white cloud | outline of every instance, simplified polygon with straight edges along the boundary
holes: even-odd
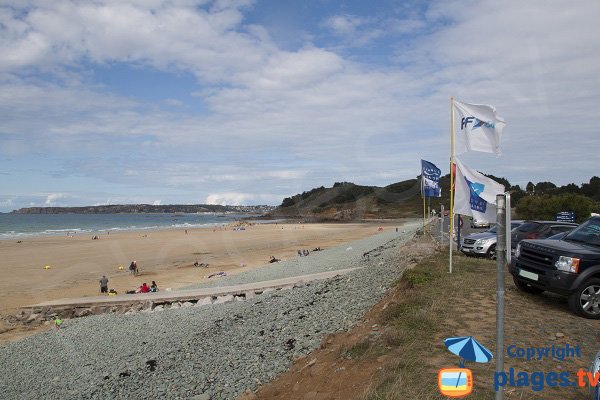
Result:
[[[364,18],[360,18],[355,16],[349,15],[335,15],[326,20],[325,24],[330,28],[336,33],[344,36],[349,35],[353,35],[359,27],[365,23]]]
[[[331,29],[334,34],[344,39],[347,46],[354,47],[363,46],[377,39],[386,35],[386,31],[382,29],[384,24],[374,18],[367,18],[344,14],[342,15],[335,15],[327,19],[324,24],[327,28]]]
[[[146,65],[165,70],[169,69],[192,70],[202,81],[221,81],[230,78],[234,74],[245,71],[261,62],[262,57],[270,51],[271,45],[253,36],[254,29],[244,31],[241,25],[243,16],[240,10],[247,6],[249,2],[220,1],[207,8],[207,1],[186,1],[162,3],[131,1],[118,1],[78,2],[66,0],[58,0],[31,8],[25,3],[15,2],[11,8],[5,8],[0,15],[0,49],[4,55],[0,61],[0,71],[16,71],[21,68],[36,68],[44,70],[74,64],[83,58],[99,63],[125,62]]]
[[[47,195],[44,205],[50,206],[54,205],[57,200],[63,199],[67,197],[64,193],[52,193]]]
[[[0,198],[0,207],[7,208],[9,208],[13,206],[14,204],[14,198]]]
[[[205,203],[213,205],[242,205],[249,204],[249,201],[253,199],[256,196],[253,194],[247,193],[225,192],[223,193],[215,193],[209,194],[206,198]]]
[[[597,75],[599,36],[595,34],[600,3],[581,4],[563,1],[516,3],[433,1],[425,15],[409,14],[386,18],[336,13],[325,24],[338,35],[330,48],[309,42],[294,50],[276,48],[265,27],[246,25],[243,15],[250,2],[171,1],[73,2],[64,0],[42,4],[15,3],[14,8],[0,9],[0,72],[0,154],[32,160],[30,166],[46,177],[49,171],[63,179],[52,190],[75,194],[76,189],[60,187],[69,179],[89,179],[136,190],[137,198],[111,193],[119,201],[151,202],[159,196],[163,202],[200,196],[217,203],[262,201],[266,195],[276,204],[285,196],[345,179],[367,184],[384,184],[418,175],[418,160],[425,157],[443,167],[448,157],[449,97],[493,104],[508,122],[501,159],[472,155],[464,162],[511,180],[586,181],[596,170],[594,149],[600,146],[594,120],[600,91]],[[202,108],[170,95],[155,102],[118,93],[108,86],[89,83],[93,77],[85,69],[114,64],[192,74],[199,82],[189,88]],[[391,37],[400,37],[392,64],[361,63],[360,53],[352,54],[352,46],[373,45]],[[548,162],[549,155],[557,156],[558,151],[570,162]],[[40,154],[50,159],[47,165],[36,165]]]
[[[151,204],[154,205],[161,205],[161,200],[156,200]]]

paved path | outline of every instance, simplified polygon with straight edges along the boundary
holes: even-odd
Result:
[[[108,306],[123,304],[130,304],[144,302],[149,300],[155,302],[168,302],[194,300],[210,296],[233,295],[240,295],[249,292],[259,292],[269,289],[274,289],[293,285],[302,282],[307,282],[332,278],[338,275],[343,275],[359,268],[344,269],[313,274],[259,282],[255,282],[248,284],[210,288],[180,290],[178,291],[161,291],[154,293],[144,293],[124,295],[108,296],[94,296],[54,300],[27,306],[21,308],[39,308],[48,307],[52,308],[75,307]]]

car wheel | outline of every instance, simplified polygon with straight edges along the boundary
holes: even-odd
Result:
[[[542,289],[532,286],[529,284],[515,277],[513,277],[513,281],[514,281],[516,287],[520,290],[527,293],[534,294],[539,294],[545,291]]]
[[[491,245],[487,253],[487,256],[488,258],[493,260],[496,259],[496,245]]]
[[[570,295],[568,300],[570,308],[578,315],[590,319],[600,319],[600,279],[592,278],[583,283],[575,292]]]

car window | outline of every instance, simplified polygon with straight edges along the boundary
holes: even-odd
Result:
[[[517,228],[517,231],[522,232],[532,232],[536,230],[536,229],[540,227],[540,224],[533,222],[526,222]]]
[[[570,226],[552,226],[550,233],[552,235],[559,233],[566,232],[570,231],[574,229],[574,227]]]
[[[585,222],[565,236],[564,240],[569,240],[586,243],[591,245],[600,246],[600,218],[595,218],[589,220]]]
[[[566,233],[564,232],[560,232],[562,233],[555,234],[547,238],[547,239],[552,240],[559,240],[563,238]]]
[[[497,226],[496,225],[487,230],[487,232],[492,233],[496,233]]]

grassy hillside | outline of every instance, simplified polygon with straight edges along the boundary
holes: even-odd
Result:
[[[357,185],[349,182],[339,182],[328,188],[322,186],[284,199],[281,205],[268,215],[272,217],[336,220],[342,220],[346,221],[375,218],[396,218],[421,216],[423,212],[423,205],[420,193],[420,177],[382,187]],[[431,207],[439,208],[440,203],[447,205],[448,177],[443,177],[441,183],[445,196],[438,199],[431,199]]]
[[[420,175],[416,178],[396,183],[384,187],[362,186],[347,182],[339,182],[328,188],[322,186],[285,199],[269,216],[311,219],[340,220],[350,221],[371,218],[395,218],[423,216],[423,201],[420,195]],[[558,187],[550,182],[541,182],[536,185],[529,184],[526,192],[518,186],[511,186],[508,179],[487,175],[503,185],[512,192],[512,205],[517,208],[513,218],[553,219],[557,211],[575,211],[580,222],[589,217],[590,212],[600,212],[600,178],[594,177],[580,187],[574,184]],[[439,210],[441,205],[449,209],[450,174],[441,177],[442,197],[428,199],[430,208]]]

